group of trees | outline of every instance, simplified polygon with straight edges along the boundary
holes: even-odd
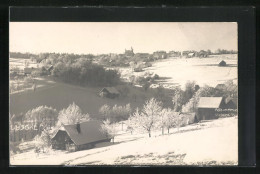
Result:
[[[146,102],[141,110],[140,111],[138,107],[136,110],[129,118],[127,122],[129,127],[134,130],[139,131],[143,131],[147,133],[148,133],[149,137],[151,137],[152,130],[160,129],[162,130],[162,134],[164,134],[165,127],[168,131],[168,134],[171,127],[179,127],[182,119],[179,117],[181,117],[179,113],[174,111],[170,108],[163,108],[162,106],[162,102],[159,101],[154,98],[149,99],[151,100],[146,101]]]
[[[115,105],[112,107],[108,106],[110,105],[104,104],[99,110],[99,112],[102,116],[104,121],[105,120],[110,120],[110,122],[117,122],[119,121],[128,119],[129,115],[130,115],[132,110],[130,104],[126,104],[125,106],[121,106]]]
[[[112,138],[113,142],[118,130],[117,131],[118,123],[119,121],[126,120],[128,119],[132,111],[130,104],[126,104],[125,106],[119,106],[115,105],[112,107],[108,106],[110,105],[105,104],[99,109],[99,113],[103,116],[103,123],[101,126],[101,130]]]
[[[103,67],[99,65],[95,64],[90,61],[86,59],[77,59],[73,61],[65,61],[56,63],[52,71],[52,75],[65,82],[70,83],[81,85],[100,86],[110,86],[118,84],[120,81],[120,74],[115,70],[107,70]]]
[[[215,51],[215,54],[237,54],[238,52],[234,50],[218,49]]]

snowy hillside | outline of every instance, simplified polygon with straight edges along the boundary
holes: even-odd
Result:
[[[217,165],[221,164],[230,165],[236,165],[238,161],[238,138],[237,115],[236,117],[224,118],[199,123],[180,128],[179,131],[176,129],[172,129],[169,135],[161,135],[160,131],[156,132],[152,132],[152,136],[150,139],[147,134],[135,133],[132,134],[128,133],[121,134],[115,138],[115,143],[99,144],[97,148],[81,151],[71,153],[63,151],[54,151],[50,150],[48,153],[36,155],[33,150],[23,153],[10,156],[10,164],[13,165],[94,165],[92,164],[99,165],[186,165],[184,164],[193,165]]]

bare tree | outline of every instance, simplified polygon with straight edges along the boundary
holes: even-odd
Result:
[[[174,96],[172,100],[174,108],[174,110],[176,113],[179,109],[180,111],[180,109],[182,105],[182,92],[180,88],[176,88],[174,94]]]

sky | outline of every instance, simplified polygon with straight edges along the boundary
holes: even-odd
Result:
[[[34,53],[49,52],[64,53],[87,54],[124,53],[124,50],[133,47],[135,53],[141,52],[144,53],[151,53],[160,50],[169,51],[174,50],[178,51],[189,50],[196,50],[196,51],[209,49],[212,51],[219,49],[237,50],[237,23],[225,22],[141,22],[9,22],[9,35],[10,39],[9,46],[11,52],[27,52]]]

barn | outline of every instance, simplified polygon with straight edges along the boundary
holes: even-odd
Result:
[[[114,87],[104,87],[99,93],[99,94],[101,97],[114,98],[119,97],[120,94],[118,90]]]
[[[52,149],[62,150],[75,151],[87,149],[91,148],[95,146],[95,144],[102,142],[108,142],[112,139],[109,136],[101,131],[101,127],[102,121],[92,120],[90,121],[85,122],[69,125],[64,125],[59,128],[53,135],[51,139]]]
[[[198,113],[197,115],[199,120],[206,120],[218,118],[216,116],[216,111],[214,110],[221,108],[222,110],[225,106],[225,103],[222,97],[201,97],[198,104]]]

